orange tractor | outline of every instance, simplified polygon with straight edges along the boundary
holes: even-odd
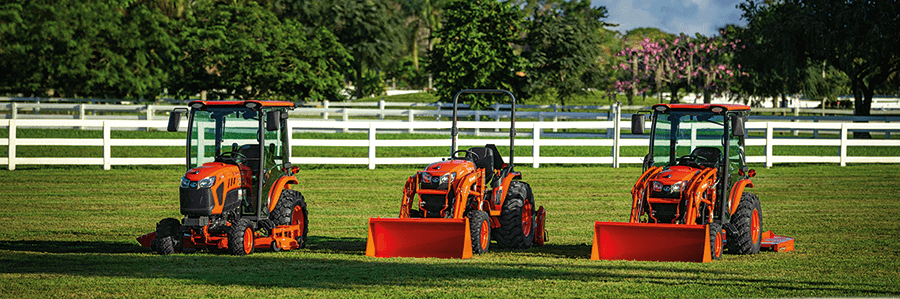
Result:
[[[138,238],[139,243],[162,255],[198,249],[226,249],[234,255],[247,255],[257,248],[271,249],[275,251],[296,249],[305,247],[308,230],[308,213],[304,197],[296,189],[298,168],[290,164],[288,138],[290,133],[286,125],[287,111],[295,108],[293,102],[259,101],[194,101],[189,104],[189,127],[186,140],[186,159],[187,171],[180,181],[180,209],[183,219],[167,218],[160,221],[155,231]],[[170,115],[168,132],[178,131],[182,113],[188,113],[186,108],[177,108]]]
[[[451,129],[452,147],[450,158],[431,164],[407,179],[401,201],[399,218],[371,218],[369,224],[366,255],[377,257],[415,257],[468,258],[488,251],[492,239],[502,248],[523,249],[542,245],[547,240],[544,225],[545,211],[542,207],[536,208],[531,188],[527,183],[520,181],[522,174],[513,169],[515,126],[515,98],[510,92],[502,90],[462,90],[454,96],[453,124]],[[508,96],[512,99],[509,164],[504,162],[496,146],[492,144],[457,151],[457,108],[459,96],[464,94],[499,94]]]
[[[793,251],[793,239],[762,231],[762,211],[759,198],[744,189],[753,186],[751,179],[756,173],[745,164],[744,144],[745,136],[744,124],[751,107],[742,105],[695,104],[658,104],[653,106],[649,153],[644,160],[644,171],[632,189],[632,207],[629,222],[596,222],[591,259],[618,260],[680,261],[705,262],[720,258],[724,250],[734,254],[754,254],[765,248],[781,251]],[[632,134],[644,134],[645,115],[635,114],[632,118]]]

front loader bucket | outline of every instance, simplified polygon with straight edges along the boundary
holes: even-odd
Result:
[[[709,262],[711,258],[710,253],[710,241],[707,225],[690,225],[608,222],[597,221],[595,225],[591,260],[625,260],[658,261]]]
[[[471,236],[468,218],[458,219],[428,218],[370,218],[366,251],[366,256],[379,257],[421,257],[454,258],[460,259],[471,258],[473,254]]]

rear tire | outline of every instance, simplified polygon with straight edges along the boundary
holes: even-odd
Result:
[[[157,224],[156,237],[151,243],[151,248],[160,255],[167,255],[181,251],[183,236],[181,232],[181,225],[180,221],[174,218],[167,218],[162,220]]]
[[[475,210],[468,213],[473,253],[476,254],[483,254],[489,250],[491,231],[489,215],[485,211]]]
[[[251,221],[247,219],[239,219],[230,226],[227,233],[228,239],[228,249],[233,255],[242,256],[247,255],[252,253],[255,246],[255,241]]]
[[[736,230],[728,232],[727,241],[727,248],[729,253],[738,254],[754,254],[759,252],[761,244],[762,220],[761,203],[756,195],[748,192],[744,192],[736,210],[732,216],[730,221]]]
[[[285,189],[282,193],[278,203],[271,213],[270,218],[276,226],[281,225],[290,225],[299,224],[301,233],[296,239],[300,248],[306,248],[308,229],[308,212],[304,197],[300,192],[293,190]]]
[[[530,187],[527,183],[519,181],[512,181],[510,185],[506,200],[505,200],[498,220],[501,226],[493,231],[493,236],[499,247],[513,249],[527,249],[531,247],[533,243],[535,235],[535,222],[536,218],[533,194]]]
[[[720,259],[723,251],[723,244],[725,236],[723,232],[722,224],[718,222],[709,223],[710,249],[711,259],[716,260]]]

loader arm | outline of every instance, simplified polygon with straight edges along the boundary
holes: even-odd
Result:
[[[453,218],[458,219],[465,218],[466,208],[469,203],[468,196],[474,196],[478,199],[479,203],[475,208],[480,210],[480,199],[483,199],[484,181],[484,169],[478,169],[478,170],[463,177],[456,189],[456,199],[453,210]]]
[[[633,202],[631,216],[629,222],[635,223],[640,222],[640,215],[643,214],[643,203],[649,195],[646,191],[646,185],[649,178],[657,174],[663,168],[659,167],[651,167],[645,171],[637,181],[632,189]]]
[[[409,177],[404,188],[403,195],[401,202],[400,213],[399,218],[410,218],[410,210],[412,206],[412,202],[416,195],[418,186],[418,175],[414,175]]]

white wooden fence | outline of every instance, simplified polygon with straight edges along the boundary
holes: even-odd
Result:
[[[129,139],[111,138],[110,130],[148,128],[164,130],[167,121],[75,120],[19,120],[0,120],[0,128],[8,128],[8,138],[0,138],[0,147],[7,146],[7,157],[0,157],[0,165],[5,164],[12,171],[19,165],[101,165],[108,170],[114,165],[176,165],[185,163],[185,157],[147,158],[111,157],[111,148],[118,146],[139,146],[184,147],[185,139]],[[768,168],[778,163],[839,163],[842,167],[849,163],[900,163],[900,139],[847,139],[853,130],[874,130],[881,132],[900,131],[900,123],[819,123],[797,122],[748,122],[746,128],[750,130],[765,131],[765,138],[752,138],[747,140],[747,146],[765,146],[764,156],[747,156],[749,163],[764,163]],[[616,132],[619,127],[616,121],[572,121],[568,122],[516,122],[517,130],[530,138],[516,139],[516,147],[532,147],[532,156],[515,156],[516,164],[531,164],[534,168],[544,164],[606,164],[617,168],[620,163],[637,164],[642,162],[642,157],[618,157],[621,147],[648,147],[647,136],[621,135]],[[288,125],[293,132],[308,129],[362,130],[368,132],[368,138],[361,140],[309,139],[293,139],[288,142],[293,146],[344,147],[366,147],[369,156],[360,158],[334,157],[325,153],[317,157],[290,157],[294,164],[348,164],[367,165],[369,169],[386,164],[427,164],[441,159],[441,157],[377,157],[378,147],[405,147],[446,146],[448,157],[451,143],[448,134],[434,139],[418,140],[378,140],[376,132],[388,130],[448,130],[450,122],[384,122],[378,121],[356,122],[303,121],[289,120]],[[103,157],[16,157],[17,146],[97,146],[103,148]],[[103,138],[19,138],[16,131],[20,128],[62,128],[102,129]],[[613,147],[609,156],[585,157],[557,157],[541,156],[541,146],[596,146]],[[792,156],[773,152],[773,146],[832,146],[840,148],[838,156]],[[547,131],[560,129],[612,130],[611,138],[541,138]],[[848,147],[882,146],[898,148],[897,156],[878,157],[848,156]],[[791,134],[775,135],[794,130],[838,131],[840,138],[796,138]],[[484,129],[497,130],[508,129],[508,122],[473,122],[459,122],[460,129]],[[509,138],[485,139],[466,139],[464,135],[458,142],[460,147],[477,146],[492,143],[501,146],[509,146]]]

